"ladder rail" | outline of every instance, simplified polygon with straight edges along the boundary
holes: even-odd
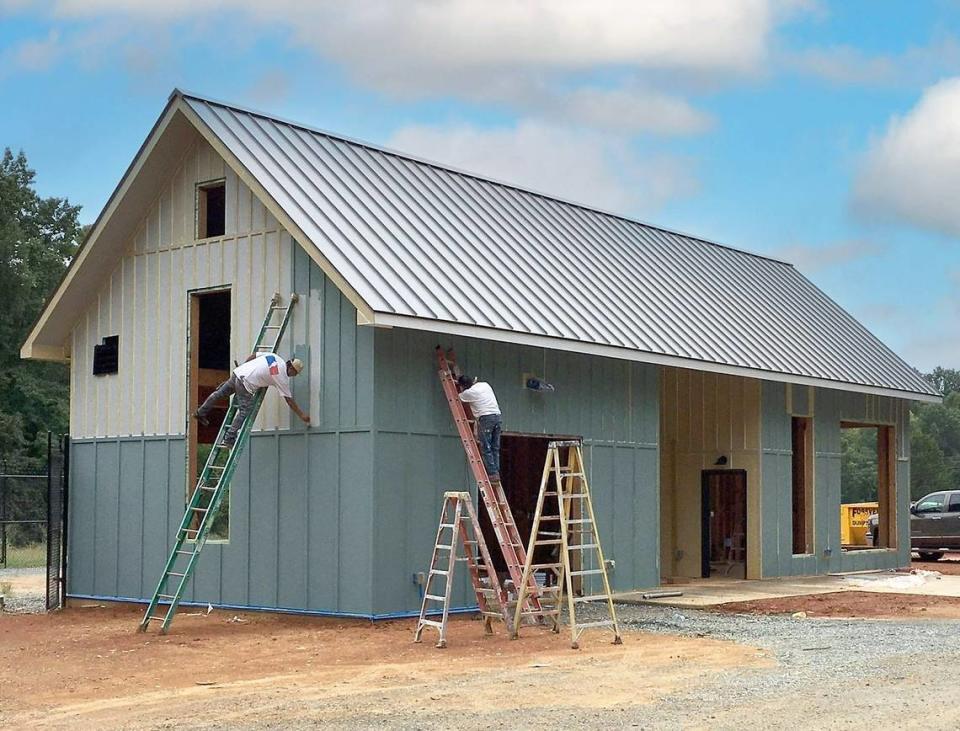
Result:
[[[558,546],[560,555],[556,564],[543,564],[556,575],[557,586],[550,589],[555,603],[542,613],[554,622],[554,631],[559,631],[561,608],[566,599],[571,638],[571,647],[576,648],[585,629],[589,627],[610,627],[614,635],[614,645],[623,643],[620,632],[585,468],[581,442],[549,442],[524,570],[524,582],[520,588],[512,633],[513,638],[518,636],[525,594],[531,589],[527,581],[534,569],[534,555],[538,546]],[[573,577],[602,576],[603,594],[591,593],[589,599],[605,598],[609,619],[597,622],[577,623],[576,604],[586,599],[575,596]],[[543,516],[547,496],[556,497],[558,515]],[[559,519],[559,530],[541,530],[541,523],[546,518]],[[584,554],[593,550],[598,562],[597,567],[584,568]],[[560,449],[567,449],[566,468],[561,465]],[[575,502],[578,506],[578,517],[572,517]],[[571,568],[571,558],[576,562],[576,569]],[[547,526],[553,526],[556,522],[548,521]],[[546,596],[546,587],[539,590]]]
[[[481,497],[486,508],[511,579],[516,591],[523,579],[523,567],[526,561],[526,552],[501,485],[491,482],[487,473],[467,414],[468,407],[459,398],[459,392],[452,374],[456,364],[451,350],[447,355],[438,345],[436,350],[442,387]],[[532,611],[540,610],[539,600],[535,590],[526,595]]]
[[[205,544],[222,503],[228,492],[242,452],[262,404],[266,389],[259,389],[252,400],[250,412],[238,431],[232,448],[227,448],[223,441],[238,415],[239,410],[235,398],[232,398],[211,450],[196,482],[177,531],[173,546],[156,589],[139,625],[140,631],[146,631],[151,620],[162,620],[161,633],[167,632],[195,568],[200,552]],[[278,292],[271,299],[253,347],[254,356],[266,351],[275,352],[286,331],[292,315],[292,310],[299,298],[294,292],[285,307]],[[174,570],[181,555],[189,555],[186,565],[180,573]],[[157,609],[168,598],[169,604],[162,618],[156,615]],[[180,577],[175,590],[170,594],[170,578]],[[276,333],[269,345],[264,344],[269,332]],[[224,464],[217,464],[224,450],[228,450]],[[275,323],[275,312],[284,310],[279,323]],[[211,492],[204,507],[202,503],[204,495]],[[183,550],[184,544],[193,545],[189,552]]]
[[[471,584],[477,599],[485,634],[492,634],[492,619],[497,618],[503,619],[509,634],[511,630],[511,621],[505,593],[494,569],[469,492],[444,492],[439,523],[423,593],[414,642],[421,642],[424,629],[429,626],[438,629],[439,636],[436,647],[444,649],[447,645],[447,627],[456,567],[457,562],[467,563]],[[433,586],[442,578],[445,582],[442,595]],[[428,619],[428,615],[439,612],[441,616],[439,621]],[[442,606],[439,610],[428,605],[441,602]],[[449,544],[444,537],[445,530],[450,530]],[[497,601],[497,612],[490,605],[491,601]],[[463,556],[458,555],[458,545],[463,547]],[[480,571],[482,566],[487,576],[481,578]],[[441,551],[448,551],[445,557],[441,556]],[[493,594],[493,600],[488,598],[487,593]],[[437,568],[446,565],[444,570]]]

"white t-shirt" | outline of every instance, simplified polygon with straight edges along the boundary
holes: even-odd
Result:
[[[487,383],[478,381],[474,385],[460,393],[459,397],[462,402],[469,404],[474,417],[478,418],[482,416],[501,413],[498,403],[493,390]]]
[[[290,381],[286,371],[286,362],[274,353],[266,353],[235,368],[234,373],[243,379],[243,383],[249,392],[254,393],[260,388],[274,386],[283,397],[291,398]]]

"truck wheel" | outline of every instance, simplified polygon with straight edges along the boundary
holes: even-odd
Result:
[[[937,561],[943,557],[944,553],[942,552],[927,552],[919,551],[919,556],[920,560],[925,561]]]

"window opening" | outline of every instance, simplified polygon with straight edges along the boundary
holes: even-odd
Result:
[[[793,417],[792,422],[792,503],[793,555],[812,553],[813,533],[813,500],[812,423],[809,417]]]
[[[118,367],[119,335],[103,337],[100,345],[94,345],[93,372],[94,376],[113,374],[118,373]]]
[[[894,429],[889,426],[867,425],[843,422],[841,426],[841,502],[840,510],[841,544],[842,550],[859,550],[871,548],[895,548],[895,470]]]
[[[215,181],[210,183],[205,183],[198,186],[197,193],[197,238],[200,239],[223,236],[225,232],[225,181]]]
[[[191,416],[199,406],[230,374],[231,293],[228,289],[213,292],[193,293],[190,298],[190,364],[189,375],[188,426],[189,439],[187,501],[191,496],[226,414],[228,402],[218,403],[208,416],[209,425],[202,426]],[[209,534],[210,540],[228,540],[229,536],[229,493],[224,497]]]

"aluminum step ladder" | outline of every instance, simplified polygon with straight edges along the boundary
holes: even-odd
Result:
[[[467,564],[473,589],[483,618],[485,634],[493,634],[492,623],[494,619],[503,620],[508,631],[512,635],[510,606],[505,602],[502,588],[482,534],[470,494],[466,492],[445,492],[439,522],[414,640],[421,643],[423,630],[429,626],[439,631],[438,648],[446,648],[446,632],[456,563],[462,562]],[[428,619],[428,615],[436,614],[439,608],[441,620]],[[463,555],[458,555],[458,546],[462,547]]]
[[[446,352],[438,345],[436,349],[441,384],[481,497],[485,506],[509,573],[514,595],[522,581],[526,552],[501,483],[490,480],[483,462],[473,428],[474,422],[468,406],[459,400],[459,389],[456,378],[459,374],[453,349]],[[524,617],[532,617],[541,622],[539,597],[534,583],[525,597]],[[506,604],[508,599],[506,595],[501,599]]]
[[[266,389],[259,389],[254,398],[249,416],[239,430],[233,448],[224,443],[224,439],[237,414],[237,406],[233,398],[190,499],[177,532],[174,544],[160,580],[139,626],[139,631],[146,631],[151,622],[160,622],[160,632],[166,634],[210,532],[222,502],[228,493],[232,479],[260,408]],[[279,293],[274,293],[254,345],[253,356],[275,352],[290,320],[292,308],[298,299],[298,294],[290,294],[289,304],[283,305]]]
[[[555,633],[560,631],[560,618],[565,598],[571,635],[571,648],[578,649],[580,637],[585,629],[595,627],[609,628],[614,634],[613,644],[622,642],[587,480],[580,440],[549,442],[513,624],[514,638],[518,635],[526,593],[536,591],[543,605],[542,614],[551,620]],[[578,605],[599,600],[606,602],[607,619],[578,623],[576,611]],[[538,572],[545,577],[543,585],[533,580]],[[575,594],[574,580],[578,581],[580,592]],[[561,451],[566,451],[566,460],[562,458]],[[545,553],[549,560],[541,561]]]

